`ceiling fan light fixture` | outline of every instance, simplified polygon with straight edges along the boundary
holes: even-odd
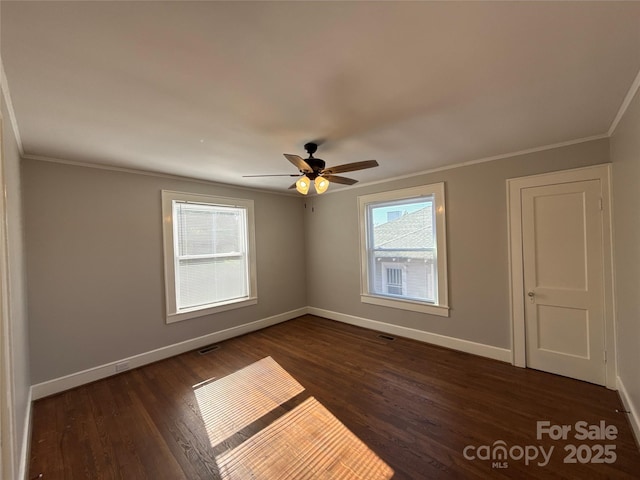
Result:
[[[324,160],[313,156],[317,149],[317,144],[312,142],[305,144],[305,148],[310,156],[306,160],[298,155],[284,153],[284,157],[297,168],[299,174],[277,174],[255,175],[243,175],[243,177],[265,177],[280,176],[299,177],[296,182],[287,188],[291,189],[295,188],[300,194],[307,195],[313,180],[317,194],[322,194],[328,189],[331,183],[350,185],[357,183],[357,180],[337,175],[339,173],[350,172],[380,166],[376,160],[369,160],[339,165],[327,168]]]
[[[308,193],[310,186],[310,180],[307,176],[303,176],[297,180],[296,183],[296,190],[300,193],[304,195]]]
[[[324,193],[328,188],[330,183],[329,180],[321,176],[318,176],[315,180],[315,188],[317,193],[320,194]]]

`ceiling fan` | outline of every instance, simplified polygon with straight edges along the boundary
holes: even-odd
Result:
[[[298,192],[305,195],[308,193],[312,180],[318,194],[324,193],[328,189],[330,182],[348,185],[357,184],[357,180],[336,175],[334,174],[348,172],[375,167],[379,165],[376,160],[370,160],[346,164],[325,168],[325,161],[312,155],[317,151],[318,143],[310,142],[303,145],[309,156],[306,160],[297,155],[289,154],[283,155],[299,170],[300,174],[253,175],[245,175],[244,177],[290,176],[293,177],[300,177],[289,189],[296,188]]]

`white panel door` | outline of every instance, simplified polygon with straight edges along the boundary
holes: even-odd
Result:
[[[604,385],[606,380],[603,263],[603,239],[601,191],[600,180],[582,181],[522,189],[522,229],[525,307],[526,353],[527,366],[541,370]]]

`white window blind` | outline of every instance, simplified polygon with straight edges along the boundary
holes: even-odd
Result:
[[[177,306],[179,310],[246,297],[248,290],[248,269],[246,253],[246,212],[244,208],[197,204],[174,201],[174,237],[176,242]]]

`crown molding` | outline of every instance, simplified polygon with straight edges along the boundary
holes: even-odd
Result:
[[[138,175],[197,183],[205,185],[257,192],[291,197],[296,195],[292,193],[243,186],[219,182],[193,177],[165,173],[156,171],[122,167],[106,164],[100,164],[80,161],[61,159],[52,157],[37,155],[24,154],[20,157],[25,160],[37,161],[51,163],[116,172]]]
[[[489,162],[573,145],[602,139],[610,137],[608,133],[596,135],[557,143],[478,159],[430,169],[380,180],[349,186],[342,186],[337,190],[329,190],[321,195],[328,195],[350,190],[404,179]],[[40,161],[102,170],[119,172],[178,180],[185,180],[214,186],[235,188],[242,190],[253,191],[288,196],[298,196],[293,193],[222,183],[198,178],[165,173],[154,171],[122,167],[111,165],[61,159],[46,156],[25,154],[21,153],[21,158],[28,160]],[[315,192],[300,198],[308,198],[318,196]]]
[[[479,164],[535,153],[592,141],[609,138],[607,133],[596,135],[542,146],[478,159],[434,168],[381,180],[368,182],[342,188],[338,191],[326,192],[323,195],[340,192],[345,190],[361,188],[373,185],[411,178],[419,176]]]
[[[608,136],[611,137],[614,133],[618,125],[632,101],[634,97],[640,88],[640,70],[639,70],[620,107],[617,114],[612,123],[608,131]]]
[[[12,126],[17,144],[18,150],[21,156],[25,155],[23,145],[19,131],[14,109],[9,89],[8,81],[5,72],[1,57],[0,58],[0,85],[9,117],[9,120]]]

